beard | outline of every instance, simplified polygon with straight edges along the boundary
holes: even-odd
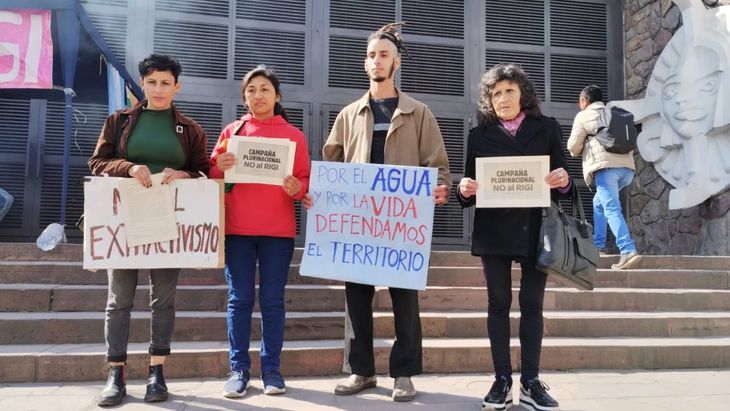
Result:
[[[382,82],[393,77],[394,71],[394,64],[393,64],[388,71],[388,75],[384,76],[380,75],[376,76],[371,75],[371,79],[375,82]]]

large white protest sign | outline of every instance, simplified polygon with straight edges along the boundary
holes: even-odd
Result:
[[[543,180],[549,172],[549,156],[507,156],[505,157],[490,157],[476,158],[475,164],[476,178],[479,185],[476,195],[476,206],[485,208],[526,207],[550,207],[550,186]]]
[[[225,171],[225,183],[253,183],[281,185],[285,177],[292,174],[296,147],[296,143],[287,139],[244,136],[232,136],[229,141],[227,151],[236,155],[237,165]]]
[[[313,161],[309,192],[314,197],[314,205],[307,213],[306,241],[300,271],[302,275],[374,285],[423,290],[426,286],[433,227],[434,206],[433,193],[437,180],[437,170],[433,168],[384,165],[323,162]]]
[[[83,267],[90,270],[116,268],[222,268],[224,260],[224,206],[222,181],[201,178],[176,180],[170,184],[179,236],[173,240],[132,247],[127,242],[118,187],[123,178],[101,177],[88,177],[84,184],[84,250]]]

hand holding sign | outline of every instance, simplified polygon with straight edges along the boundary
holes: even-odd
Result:
[[[449,194],[449,190],[447,186],[445,185],[438,185],[434,190],[434,203],[437,205],[442,205],[447,203]]]
[[[563,168],[559,168],[552,171],[544,178],[545,182],[549,185],[551,189],[558,188],[563,188],[567,186],[570,182],[570,178],[567,172]]]
[[[470,198],[475,195],[477,191],[479,186],[477,181],[467,177],[461,179],[459,186],[459,192],[461,193],[462,197],[466,199]]]
[[[143,186],[148,188],[152,186],[151,173],[150,169],[145,165],[133,165],[128,171],[128,175],[136,180]]]

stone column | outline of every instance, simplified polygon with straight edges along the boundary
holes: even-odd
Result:
[[[636,153],[636,177],[630,189],[628,204],[629,224],[639,252],[645,254],[730,255],[730,190],[726,190],[695,207],[679,210],[668,210],[668,193],[672,188],[655,170],[652,164],[646,162]],[[643,97],[654,66],[660,54],[673,35],[681,25],[681,12],[670,0],[624,0],[625,59],[625,91],[627,99],[635,99]],[[709,8],[730,4],[730,0],[702,0]]]

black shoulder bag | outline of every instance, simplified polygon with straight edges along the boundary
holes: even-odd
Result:
[[[588,290],[593,290],[593,277],[596,272],[599,255],[598,251],[593,242],[593,229],[586,219],[580,200],[580,194],[574,186],[572,192],[572,215],[565,213],[561,206],[553,202],[550,207],[542,209],[542,221],[538,244],[536,269],[563,278],[579,289]],[[580,218],[575,217],[577,209]]]

